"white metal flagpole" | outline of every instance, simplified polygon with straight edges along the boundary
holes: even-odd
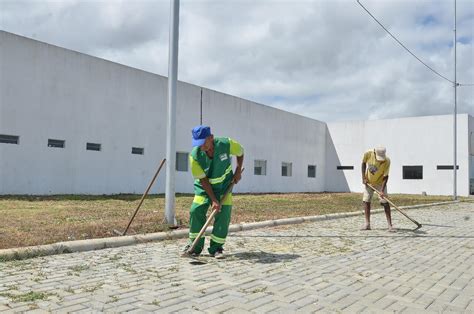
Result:
[[[165,215],[166,223],[172,225],[176,225],[175,210],[175,175],[176,153],[176,92],[177,80],[178,58],[179,26],[179,0],[171,0],[170,5],[170,22],[169,45],[168,89],[168,109],[167,132],[167,139],[166,154],[167,158],[166,167],[166,179],[165,202]]]
[[[457,200],[457,57],[456,59],[457,53],[456,48],[457,44],[456,27],[456,0],[454,0],[454,114],[453,119],[454,117],[454,122],[453,129],[454,137],[453,160],[454,158],[453,167],[453,200]]]

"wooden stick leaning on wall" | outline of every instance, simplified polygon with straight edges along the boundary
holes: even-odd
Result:
[[[114,234],[115,233],[119,235],[126,235],[127,232],[136,215],[142,204],[149,192],[156,179],[166,160],[167,159],[163,159],[160,164],[155,174],[149,184],[146,190],[143,194],[139,203],[124,232],[121,232],[117,230],[114,230]]]

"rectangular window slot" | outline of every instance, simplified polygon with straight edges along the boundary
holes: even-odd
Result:
[[[353,170],[354,168],[354,166],[337,166],[337,170]]]
[[[132,147],[132,154],[144,155],[144,148],[138,147]]]
[[[423,166],[402,166],[403,175],[403,179],[414,179],[419,180],[423,179]]]
[[[19,144],[19,136],[11,135],[0,134],[0,143],[9,144]]]
[[[437,170],[453,170],[453,165],[438,165],[437,168]],[[457,165],[456,167],[457,171],[459,169],[459,165]]]
[[[48,139],[48,147],[57,148],[64,148],[65,146],[65,141],[63,140],[52,139]]]
[[[188,171],[189,159],[189,153],[185,152],[176,152],[176,169],[177,171],[186,172]]]
[[[266,174],[266,165],[267,161],[265,160],[254,160],[254,175],[261,175],[265,176]]]
[[[282,172],[282,176],[292,177],[292,163],[286,162],[282,162],[282,169],[281,167]]]
[[[316,178],[316,165],[308,165],[308,177],[311,178]]]
[[[87,143],[86,148],[88,150],[97,151],[101,151],[101,144],[97,143]]]

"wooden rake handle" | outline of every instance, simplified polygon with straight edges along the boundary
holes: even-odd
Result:
[[[131,224],[134,219],[144,200],[148,194],[151,188],[164,164],[166,160],[167,159],[162,159],[161,163],[160,163],[159,167],[156,172],[149,184],[146,190],[142,196],[140,201],[136,209],[127,226],[124,232],[123,233],[125,236]]]
[[[375,187],[368,183],[367,182],[367,186],[368,186],[373,190],[383,199],[384,199],[398,211],[407,218],[411,221],[416,224],[418,228],[420,228],[423,226],[415,220],[410,217],[403,211],[399,208],[390,200],[386,197],[381,195],[381,194]]]
[[[214,217],[217,213],[217,209],[214,209],[209,216],[206,222],[195,239],[194,240],[191,246],[187,251],[186,253],[191,254],[202,236],[205,232]],[[233,187],[235,184],[233,180],[231,182],[225,191],[220,201],[224,200],[232,191]],[[242,173],[243,172],[245,168],[243,168],[241,172]]]

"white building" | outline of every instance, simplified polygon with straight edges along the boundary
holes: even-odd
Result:
[[[95,194],[142,193],[153,175],[161,159],[165,157],[166,131],[167,78],[9,33],[0,31],[0,194]],[[448,195],[452,193],[452,116],[440,116],[357,122],[326,123],[179,81],[177,103],[177,159],[176,186],[177,192],[192,192],[192,179],[188,170],[187,155],[191,149],[191,128],[201,123],[210,125],[214,134],[235,138],[245,146],[245,177],[236,188],[236,192],[285,192],[362,191],[360,165],[363,152],[367,149],[383,143],[392,161],[389,185],[389,193],[422,193]],[[474,122],[469,115],[458,115],[458,195],[469,195],[469,173],[473,172],[470,141]],[[152,192],[163,193],[165,173],[163,169]],[[448,168],[451,163],[451,170],[438,170],[439,166]],[[422,170],[422,179],[407,179],[418,176]],[[354,169],[340,170],[340,166]],[[201,108],[201,90],[203,95]]]
[[[364,148],[370,148],[382,144],[387,147],[387,154],[391,160],[391,165],[389,179],[389,193],[403,193],[416,194],[424,192],[431,195],[452,195],[453,188],[453,115],[443,115],[394,119],[333,123],[328,123],[326,169],[326,191],[362,191],[361,170],[361,161]],[[474,178],[474,145],[472,134],[474,127],[474,118],[466,114],[457,115],[457,162],[458,166],[457,179],[457,194],[465,196],[469,195],[470,178]],[[354,167],[354,170],[335,170],[339,166]]]

